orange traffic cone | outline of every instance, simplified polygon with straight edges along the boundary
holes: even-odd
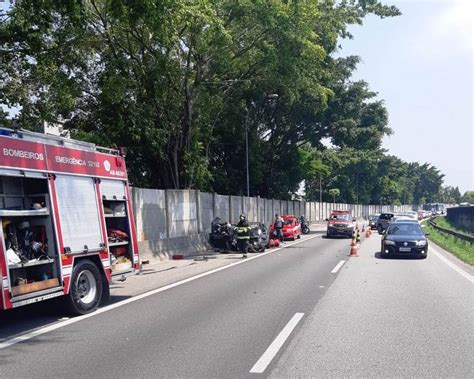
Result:
[[[349,256],[352,257],[358,257],[357,248],[357,244],[355,243],[351,243],[351,248]]]
[[[370,237],[370,228],[367,228],[365,237],[368,238]]]

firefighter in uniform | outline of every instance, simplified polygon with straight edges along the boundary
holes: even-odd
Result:
[[[250,226],[247,220],[245,215],[241,214],[239,218],[239,222],[237,225],[237,242],[239,250],[243,253],[243,258],[246,258],[247,256],[248,247],[250,238]]]

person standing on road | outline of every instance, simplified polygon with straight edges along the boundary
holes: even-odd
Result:
[[[274,231],[275,229],[276,235],[282,244],[284,241],[283,228],[284,220],[279,214],[275,214]]]
[[[237,225],[237,244],[239,249],[243,254],[243,258],[247,258],[247,254],[250,237],[250,231],[251,229],[249,224],[244,214],[241,214],[239,218],[239,222]]]

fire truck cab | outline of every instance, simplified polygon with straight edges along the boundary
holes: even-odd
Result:
[[[109,286],[113,276],[132,273],[139,268],[139,258],[124,157],[116,150],[99,147],[93,144],[28,131],[0,128],[0,290],[0,309],[6,310],[64,295],[64,302],[74,314],[84,314],[94,311],[109,295]]]

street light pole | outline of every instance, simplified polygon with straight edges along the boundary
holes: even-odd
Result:
[[[249,157],[248,136],[248,121],[249,111],[247,107],[245,107],[246,111],[245,124],[245,133],[246,155],[246,173],[247,191],[247,195],[248,199],[250,197],[249,184]],[[266,95],[264,99],[263,98],[263,102],[267,100],[274,100],[279,98],[279,94],[269,94],[271,95]],[[253,107],[255,104],[253,101],[251,103]]]
[[[321,174],[319,177],[319,199],[320,217],[322,220],[322,185]]]
[[[355,174],[357,175],[356,180],[356,204],[359,204],[359,173]]]
[[[246,154],[246,174],[247,192],[247,197],[249,197],[249,159],[248,140],[248,109],[247,111],[245,121],[245,132]]]

